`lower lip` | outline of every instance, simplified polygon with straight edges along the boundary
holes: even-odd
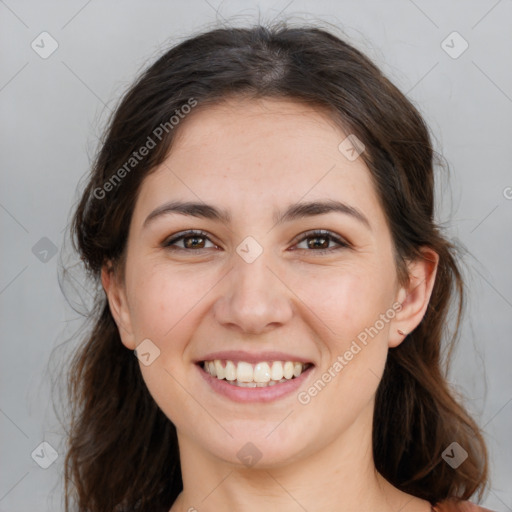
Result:
[[[314,367],[312,366],[307,369],[299,376],[285,382],[265,387],[253,387],[255,388],[241,387],[229,383],[224,379],[220,379],[213,377],[203,369],[200,365],[196,364],[201,375],[211,387],[216,392],[236,402],[270,402],[276,400],[292,393],[297,390],[309,375]]]

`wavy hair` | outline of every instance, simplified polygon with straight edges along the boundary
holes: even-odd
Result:
[[[407,282],[406,262],[422,257],[421,248],[427,245],[439,255],[438,271],[428,309],[419,326],[397,347],[390,350],[376,396],[373,426],[373,452],[376,469],[397,488],[435,504],[447,498],[467,499],[478,491],[481,498],[487,482],[487,451],[481,431],[448,384],[445,373],[444,343],[450,355],[458,334],[464,303],[464,285],[453,245],[444,237],[434,219],[434,153],[428,128],[416,108],[363,53],[330,32],[315,26],[290,27],[283,23],[270,26],[257,25],[249,28],[220,28],[201,33],[174,46],[147,68],[124,95],[110,120],[72,219],[71,238],[90,279],[97,285],[96,303],[89,316],[92,326],[84,335],[68,367],[67,386],[71,408],[67,451],[64,470],[66,509],[93,512],[132,511],[167,512],[183,488],[176,429],[151,397],[142,378],[137,358],[124,347],[100,283],[101,268],[108,263],[122,273],[129,225],[141,183],[168,155],[178,130],[169,120],[195,101],[200,109],[231,96],[285,98],[308,103],[327,111],[344,132],[354,134],[367,148],[361,155],[369,169],[394,242],[397,273],[401,282]],[[456,471],[443,461],[440,454],[455,440],[468,452],[468,458]],[[158,126],[166,128],[159,131],[158,143],[127,172],[126,166],[134,151],[146,144]],[[453,305],[456,319],[453,336],[447,331],[448,315]]]

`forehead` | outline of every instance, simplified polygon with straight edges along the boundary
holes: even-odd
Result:
[[[275,158],[279,158],[284,171],[292,164],[296,171],[300,171],[299,161],[305,161],[306,166],[310,161],[332,161],[333,154],[338,156],[338,145],[345,136],[329,115],[327,109],[292,100],[267,98],[257,99],[231,98],[210,106],[200,107],[185,119],[177,134],[171,159],[176,161],[182,153],[194,153],[196,157],[209,157],[205,155],[205,148],[217,162],[236,159],[241,162],[250,162],[256,165],[267,164],[263,170],[276,165]]]
[[[242,208],[245,215],[270,215],[284,204],[301,200],[334,199],[351,203],[379,222],[384,220],[369,171],[361,157],[351,161],[339,147],[348,135],[338,126],[324,109],[296,101],[266,98],[257,100],[230,99],[218,104],[197,108],[180,123],[170,152],[164,163],[143,181],[138,202],[149,208],[172,199],[198,200],[217,204],[223,209]]]

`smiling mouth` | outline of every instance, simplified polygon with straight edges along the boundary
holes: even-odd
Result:
[[[224,380],[228,383],[234,386],[254,388],[266,387],[289,381],[298,377],[314,365],[311,363],[306,363],[290,361],[265,361],[252,364],[244,361],[240,361],[236,363],[230,360],[222,360],[216,359],[208,361],[201,361],[198,364],[205,372],[219,380]]]

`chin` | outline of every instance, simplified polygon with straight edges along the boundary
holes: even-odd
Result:
[[[288,465],[291,461],[296,460],[305,449],[304,438],[299,431],[295,430],[295,435],[289,436],[279,435],[275,429],[276,423],[265,425],[265,429],[252,429],[244,422],[246,428],[230,428],[227,424],[226,429],[233,435],[233,439],[226,433],[221,434],[217,432],[206,439],[204,448],[216,457],[241,468],[268,469]],[[214,437],[216,442],[212,444]]]

